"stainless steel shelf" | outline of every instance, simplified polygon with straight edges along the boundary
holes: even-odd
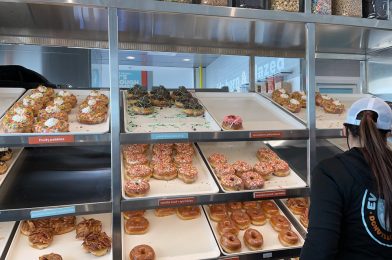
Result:
[[[43,146],[73,146],[96,145],[101,145],[110,144],[110,133],[105,133],[103,134],[74,134],[76,135],[68,134],[52,134],[48,135],[42,134],[0,134],[0,143],[4,146],[17,147],[24,146],[22,147]]]
[[[282,249],[284,250],[279,250],[260,253],[256,253],[237,256],[232,256],[228,257],[222,256],[218,259],[223,260],[250,260],[271,259],[277,259],[288,258],[297,257],[300,255],[301,249]]]
[[[110,151],[108,146],[95,147],[65,147],[27,148],[26,147],[0,187],[0,221],[15,220],[55,215],[72,215],[111,212],[111,190]]]

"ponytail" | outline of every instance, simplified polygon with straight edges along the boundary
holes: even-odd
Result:
[[[372,173],[375,178],[376,185],[378,194],[380,198],[384,199],[385,203],[385,224],[390,223],[392,211],[392,152],[387,143],[387,134],[389,131],[378,129],[376,125],[378,115],[372,111],[363,111],[358,116],[361,120],[357,133],[362,147],[364,156],[371,169]]]

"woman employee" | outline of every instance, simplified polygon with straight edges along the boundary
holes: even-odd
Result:
[[[317,165],[312,175],[311,202],[309,217],[309,225],[307,237],[301,253],[301,260],[336,259],[354,260],[369,259],[373,260],[384,259],[392,259],[392,234],[391,230],[392,210],[392,151],[388,148],[387,136],[392,126],[392,110],[384,101],[378,98],[363,98],[353,104],[349,110],[343,131],[347,137],[347,142],[350,149],[346,152],[324,161]]]

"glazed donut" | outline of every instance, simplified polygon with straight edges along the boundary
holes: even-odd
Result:
[[[126,150],[135,153],[146,153],[149,147],[149,144],[125,144],[127,145],[123,145],[123,150]]]
[[[123,214],[124,219],[128,219],[132,217],[139,216],[144,216],[145,210],[133,210],[131,211],[124,211]]]
[[[251,223],[250,217],[244,212],[241,210],[235,210],[237,211],[233,211],[231,215],[231,219],[233,222],[239,229],[243,230],[248,229]]]
[[[255,201],[244,201],[246,202],[242,202],[243,209],[247,210],[248,209],[252,209],[259,208],[259,206],[257,202]]]
[[[192,156],[190,155],[182,154],[178,154],[174,156],[174,161],[177,165],[186,164],[192,164],[193,160]]]
[[[306,208],[306,209],[300,217],[300,221],[302,225],[306,228],[308,228],[309,220],[308,216],[309,212],[309,208]]]
[[[268,180],[271,178],[274,171],[274,169],[271,163],[269,162],[260,161],[254,165],[253,170],[261,176],[264,180]]]
[[[199,206],[184,206],[186,207],[181,207],[177,208],[177,216],[181,219],[185,220],[189,220],[193,219],[198,218],[201,214]]]
[[[130,260],[154,260],[155,258],[155,253],[152,247],[142,244],[144,245],[139,245],[134,247],[130,252],[129,256]]]
[[[219,180],[220,179],[224,176],[229,175],[235,175],[235,171],[233,167],[230,164],[226,163],[221,163],[223,164],[219,164],[215,165],[215,167],[214,171]]]
[[[232,164],[234,165],[232,165],[235,171],[237,176],[240,177],[241,177],[243,173],[247,172],[252,170],[252,166],[247,163],[247,162],[240,160],[237,161]]]
[[[172,180],[176,178],[177,178],[178,173],[176,167],[171,163],[158,163],[153,165],[153,176],[155,179],[162,180]]]
[[[247,190],[261,189],[264,185],[264,181],[262,177],[258,174],[255,172],[250,171],[242,174],[241,178],[244,184],[244,188]]]
[[[137,180],[129,180],[125,183],[124,187],[125,193],[128,197],[137,197],[144,196],[149,192],[150,188],[150,186],[148,182],[144,180],[140,179],[135,179]]]
[[[288,164],[284,161],[280,159],[276,160],[275,159],[272,163],[274,170],[274,175],[280,177],[285,177],[289,175],[290,173],[290,169]]]
[[[214,153],[212,154],[208,157],[208,161],[214,169],[217,164],[227,163],[227,158],[222,154],[218,153]]]
[[[302,215],[306,209],[308,205],[307,204],[306,200],[303,198],[292,198],[287,200],[287,205],[290,210],[296,215]]]
[[[279,210],[275,203],[274,203],[271,201],[261,201],[260,205],[262,210],[266,214],[267,218],[271,218],[272,216],[277,215],[279,214]]]
[[[154,211],[155,216],[159,217],[163,217],[172,215],[176,214],[176,209],[174,208],[156,208]]]
[[[151,178],[152,174],[152,169],[147,165],[132,165],[128,167],[126,167],[125,172],[126,173],[125,175],[126,179],[130,180],[135,179],[143,179],[148,181]]]
[[[279,240],[280,241],[282,245],[288,247],[293,246],[297,244],[299,239],[297,234],[294,232],[290,230],[283,230],[281,231],[280,231],[278,236]]]
[[[230,219],[226,218],[218,222],[217,226],[217,230],[220,235],[222,235],[226,233],[231,233],[238,236],[239,230]]]
[[[230,202],[226,204],[226,206],[229,212],[232,212],[237,210],[241,210],[242,208],[242,203],[240,202]]]
[[[148,231],[149,225],[149,221],[145,218],[142,216],[137,216],[127,219],[124,225],[125,232],[130,235],[135,235],[144,234]]]
[[[178,178],[184,182],[184,183],[189,184],[193,183],[197,180],[198,174],[197,168],[190,164],[183,164],[178,166]]]
[[[282,231],[283,230],[291,230],[291,225],[287,218],[281,215],[275,215],[270,218],[270,223],[274,230],[275,230],[278,232]]]
[[[218,222],[222,220],[227,218],[228,217],[228,213],[224,204],[216,204],[214,205],[210,205],[209,208],[209,215],[211,220]]]
[[[263,238],[262,234],[258,231],[250,228],[251,229],[249,229],[245,231],[243,239],[244,239],[245,246],[251,250],[258,250],[262,248],[263,242]]]
[[[243,180],[235,175],[225,175],[227,176],[223,176],[220,181],[222,186],[225,190],[232,191],[238,191],[243,189],[244,187]]]
[[[266,224],[267,220],[267,218],[266,216],[261,209],[251,208],[253,209],[247,209],[246,212],[250,218],[251,219],[251,223],[256,226],[260,226]]]
[[[144,154],[134,153],[131,151],[127,150],[123,150],[123,159],[125,163],[127,166],[138,165],[144,165],[148,164],[148,159],[146,155]]]
[[[231,233],[225,233],[221,236],[220,240],[220,243],[224,251],[228,253],[233,253],[238,252],[241,248],[241,241],[239,240],[237,236]]]

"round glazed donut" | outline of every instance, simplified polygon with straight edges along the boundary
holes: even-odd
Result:
[[[227,163],[227,159],[223,154],[219,153],[215,153],[211,154],[208,158],[208,160],[212,167],[213,167],[214,169],[217,164]]]
[[[242,208],[242,203],[240,202],[230,202],[226,204],[227,209],[231,212],[238,210],[241,210]]]
[[[287,247],[292,246],[297,244],[299,239],[297,234],[294,232],[290,230],[283,230],[281,231],[280,231],[278,236],[279,240],[280,241],[282,245]]]
[[[251,164],[250,166],[247,162],[240,160],[237,161],[232,164],[234,165],[232,165],[235,171],[237,176],[241,177],[243,173],[247,172],[252,170]]]
[[[144,180],[140,179],[135,179],[137,180],[129,180],[125,183],[124,188],[126,195],[130,197],[136,197],[145,196],[148,192],[150,190],[150,186],[148,182]]]
[[[172,180],[176,178],[177,178],[178,174],[176,167],[171,163],[158,163],[153,165],[153,176],[155,179],[164,180]]]
[[[235,171],[233,167],[230,164],[226,163],[221,163],[223,164],[219,164],[215,165],[215,167],[214,171],[219,180],[220,179],[224,176],[229,175],[235,175]]]
[[[224,204],[216,204],[214,205],[210,205],[209,208],[209,215],[212,220],[218,222],[222,220],[227,218],[228,216],[228,214],[226,208]]]
[[[302,215],[306,209],[308,205],[307,206],[307,201],[303,198],[292,198],[287,200],[287,204],[289,208],[294,214],[298,215]]]
[[[199,217],[201,213],[200,210],[199,206],[184,206],[186,207],[181,207],[177,208],[177,213],[178,217],[184,220],[189,220],[194,219]]]
[[[261,189],[264,185],[264,181],[262,177],[258,174],[256,172],[248,171],[250,172],[246,172],[241,175],[241,178],[244,184],[244,188],[248,190]]]
[[[254,165],[253,170],[261,176],[264,180],[268,180],[271,178],[274,171],[274,169],[271,163],[269,162],[259,162]]]
[[[193,160],[192,156],[191,155],[183,154],[178,154],[174,156],[174,161],[177,165],[186,164],[192,164]]]
[[[308,216],[309,212],[309,208],[306,208],[306,209],[300,217],[300,221],[303,226],[307,228],[308,228],[309,219]]]
[[[252,209],[259,208],[259,206],[257,202],[255,201],[244,201],[246,202],[242,202],[243,208],[243,209],[247,210],[248,209]]]
[[[262,234],[258,231],[250,228],[251,229],[246,230],[244,234],[244,240],[246,247],[247,247],[251,250],[258,250],[262,248],[263,242],[263,238]]]
[[[241,210],[235,210],[237,211],[233,211],[231,215],[231,219],[233,222],[239,229],[243,230],[248,229],[251,223],[250,217],[244,212]]]
[[[145,218],[141,216],[134,216],[136,217],[132,217],[126,220],[124,228],[126,233],[131,235],[144,234],[148,231],[149,223],[149,221]]]
[[[218,232],[221,236],[222,235],[226,233],[231,233],[238,236],[239,230],[230,219],[226,218],[227,219],[222,219],[222,220],[218,222],[217,227]]]
[[[275,215],[270,218],[271,227],[272,225],[273,229],[279,232],[283,230],[291,230],[291,225],[287,218],[281,215]]]
[[[288,164],[284,161],[280,159],[272,161],[272,164],[274,168],[274,175],[280,177],[285,177],[289,175],[290,173],[290,169]]]
[[[251,209],[247,209],[246,212],[249,216],[253,225],[260,226],[266,224],[267,220],[267,218],[266,216],[261,209],[258,209],[255,208]]]
[[[189,184],[193,183],[197,180],[198,174],[197,168],[190,164],[182,164],[178,166],[178,178],[184,182],[184,183]]]
[[[134,210],[130,211],[124,211],[123,214],[124,219],[128,219],[132,217],[139,216],[143,216],[145,212],[145,210]]]
[[[154,260],[155,258],[155,253],[152,247],[142,244],[144,245],[140,245],[136,246],[131,250],[129,255],[130,259],[131,260]]]
[[[152,174],[152,169],[147,165],[132,165],[128,167],[126,167],[126,179],[141,179],[148,180],[151,178]]]
[[[271,216],[279,214],[279,210],[275,203],[274,203],[271,201],[261,201],[260,205],[262,210],[266,214],[267,218],[271,218]]]
[[[156,208],[154,211],[155,216],[160,217],[170,216],[171,215],[176,214],[176,209],[174,208]]]
[[[220,181],[222,186],[225,190],[234,191],[238,191],[243,189],[244,187],[242,179],[235,175],[225,175],[227,176],[223,176]]]
[[[230,253],[238,252],[241,248],[241,242],[236,235],[235,235],[231,233],[225,233],[221,236],[220,241],[220,243],[222,247],[225,252]]]

